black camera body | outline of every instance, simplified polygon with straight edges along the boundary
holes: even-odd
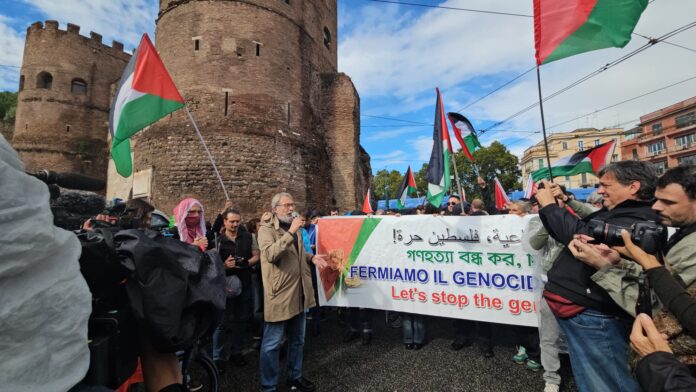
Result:
[[[249,265],[249,260],[243,257],[238,256],[234,256],[235,260],[235,263],[237,267],[248,267]]]
[[[587,224],[591,235],[594,239],[596,243],[603,243],[609,246],[623,246],[624,244],[621,234],[621,230],[627,230],[631,237],[631,241],[649,254],[656,254],[663,248],[667,241],[667,229],[662,225],[656,222],[650,221],[645,221],[637,222],[629,226],[624,226],[615,224],[611,224],[599,219],[593,219]]]

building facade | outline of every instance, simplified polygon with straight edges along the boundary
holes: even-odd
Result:
[[[548,136],[549,153],[552,165],[559,159],[613,140],[618,141],[611,159],[612,163],[622,159],[621,152],[619,146],[624,137],[624,128],[606,128],[601,130],[593,128],[583,128],[569,132],[555,133]],[[548,166],[547,161],[544,140],[525,150],[521,163],[523,184],[526,184],[531,173],[535,171]],[[584,173],[580,175],[556,177],[554,181],[568,188],[582,188],[593,187],[598,184],[598,179],[592,173]]]
[[[626,159],[648,161],[654,164],[660,175],[669,168],[684,164],[696,164],[696,96],[688,99],[658,110],[640,117],[640,123],[637,127],[630,131],[621,146],[622,156]]]

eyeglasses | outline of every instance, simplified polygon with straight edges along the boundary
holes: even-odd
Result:
[[[279,204],[276,206],[287,208],[295,207],[295,203],[287,203],[283,204]]]
[[[454,202],[449,202],[448,205],[453,206],[454,206],[460,203]]]

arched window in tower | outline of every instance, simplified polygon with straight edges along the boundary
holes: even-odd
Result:
[[[36,83],[36,87],[42,89],[46,89],[50,90],[52,88],[52,84],[53,78],[51,74],[47,72],[43,71],[44,72],[40,72],[37,76]]]
[[[25,79],[24,75],[21,75],[19,81],[19,91],[22,91],[24,89],[24,85]]]
[[[330,48],[331,40],[331,34],[327,27],[324,27],[323,31],[324,35],[323,34],[324,41],[324,45],[328,48]]]
[[[87,91],[87,84],[84,80],[77,78],[72,80],[71,85],[71,93],[75,95],[86,95]]]

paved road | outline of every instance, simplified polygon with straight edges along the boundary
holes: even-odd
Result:
[[[476,346],[468,347],[456,352],[449,349],[453,335],[452,320],[433,317],[427,318],[427,343],[420,351],[407,351],[401,343],[401,329],[389,328],[385,322],[384,312],[374,311],[374,337],[371,345],[363,347],[359,339],[348,344],[341,342],[346,329],[338,324],[335,312],[329,311],[325,320],[321,322],[321,333],[316,338],[307,333],[305,349],[304,376],[316,383],[318,391],[506,391],[514,392],[529,391],[543,391],[544,385],[541,372],[532,372],[513,362],[512,357],[515,353],[513,330],[510,326],[494,325],[495,358],[484,358]],[[258,352],[250,349],[245,357],[249,364],[241,368],[228,366],[222,378],[223,391],[259,391],[258,362]],[[563,379],[562,391],[576,391],[567,357],[562,355],[561,375]],[[283,374],[279,385],[281,390],[285,390],[285,375]],[[281,367],[286,363],[281,359]]]

